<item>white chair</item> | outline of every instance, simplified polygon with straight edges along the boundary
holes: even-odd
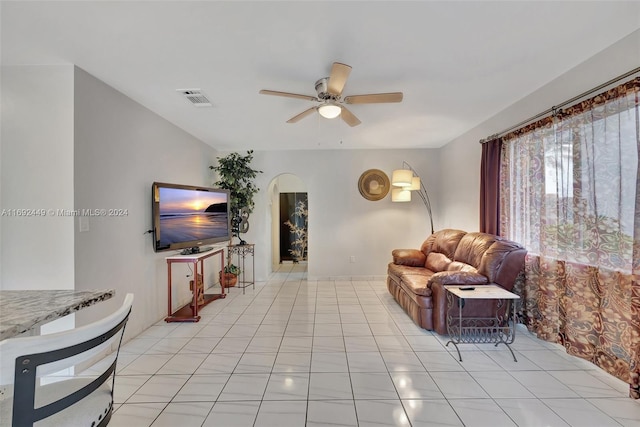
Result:
[[[89,325],[54,334],[11,338],[0,342],[0,425],[16,427],[31,426],[38,422],[37,426],[106,426],[110,420],[113,408],[113,393],[116,363],[126,323],[130,314],[134,296],[127,293],[123,304],[117,311],[105,318]],[[71,372],[94,362],[106,354],[110,354],[105,363],[98,363],[99,374],[90,376],[78,376]]]

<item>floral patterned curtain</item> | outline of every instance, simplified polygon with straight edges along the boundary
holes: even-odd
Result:
[[[568,353],[586,359],[630,384],[630,397],[640,398],[639,382],[640,374],[640,173],[638,160],[640,151],[640,77],[507,135],[503,139],[500,198],[501,210],[500,229],[502,234],[525,245],[528,250],[522,294],[524,300],[523,315],[527,327],[541,338],[563,344]]]

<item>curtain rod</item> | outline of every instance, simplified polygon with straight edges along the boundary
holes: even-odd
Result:
[[[602,89],[612,84],[631,76],[632,75],[640,72],[640,66],[630,71],[608,81],[583,93],[568,100],[556,106],[550,108],[517,124],[485,138],[479,141],[481,144],[494,139],[511,131],[519,128],[537,119],[547,115],[563,107],[589,95]]]

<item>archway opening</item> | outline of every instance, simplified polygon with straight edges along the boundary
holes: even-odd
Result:
[[[307,247],[308,201],[307,186],[297,175],[286,173],[274,178],[269,185],[271,212],[271,235],[272,271],[276,270],[283,263],[308,263],[309,257]]]

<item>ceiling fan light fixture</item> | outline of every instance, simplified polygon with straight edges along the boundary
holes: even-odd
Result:
[[[332,119],[337,117],[341,114],[341,110],[342,110],[340,106],[330,102],[326,102],[319,106],[318,109],[319,114],[328,119]]]
[[[323,117],[329,119],[340,117],[350,127],[359,126],[361,122],[346,106],[346,104],[396,103],[402,101],[403,97],[402,92],[380,93],[365,94],[342,97],[343,90],[351,71],[351,66],[338,62],[334,62],[329,76],[317,80],[315,86],[317,96],[312,96],[286,92],[263,89],[258,92],[261,94],[306,100],[318,103],[312,107],[292,117],[286,123],[295,123],[317,111]],[[410,186],[412,181],[408,182],[394,185]]]

